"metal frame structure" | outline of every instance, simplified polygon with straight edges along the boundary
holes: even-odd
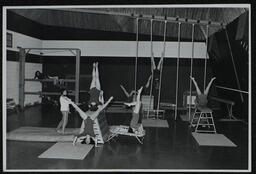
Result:
[[[76,62],[75,77],[75,81],[68,79],[70,80],[65,80],[68,82],[75,82],[75,102],[78,103],[79,101],[79,89],[80,71],[80,62],[81,50],[77,48],[24,48],[18,47],[19,51],[19,72],[20,70],[19,77],[19,104],[22,110],[24,109],[24,106],[25,94],[36,94],[32,92],[25,92],[25,70],[26,54],[27,54],[32,50],[56,50],[69,51],[74,55],[76,56]],[[45,94],[52,95],[57,95],[55,94],[47,93]],[[75,53],[73,52],[74,50],[75,52]],[[27,80],[30,81],[32,80]],[[39,94],[38,92],[37,95]]]
[[[138,29],[139,19],[150,20],[151,20],[151,36],[150,40],[151,44],[151,52],[153,49],[153,38],[152,40],[153,31],[152,33],[153,27],[153,22],[154,20],[162,22],[165,22],[165,28],[164,35],[166,35],[166,24],[169,22],[178,24],[178,51],[176,67],[176,86],[175,107],[175,121],[177,118],[178,103],[179,75],[179,68],[180,50],[180,46],[181,24],[184,23],[191,24],[192,26],[192,53],[190,71],[190,76],[194,75],[193,74],[193,69],[194,49],[194,39],[195,25],[206,25],[207,28],[206,33],[206,53],[204,67],[204,88],[205,90],[207,71],[207,64],[208,52],[207,52],[209,29],[210,26],[215,27],[221,26],[223,27],[226,25],[222,23],[216,25],[209,21],[205,23],[201,23],[200,21],[193,22],[193,21],[187,19],[183,20],[178,19],[180,18],[175,18],[175,20],[169,20],[169,18],[165,16],[164,18],[159,16],[157,20],[155,16],[144,16],[144,18],[141,14],[137,19],[137,30],[136,37],[137,45],[136,52],[135,73],[135,80],[137,80],[137,70],[138,50]],[[150,93],[150,103],[148,108],[147,117],[148,117],[151,104],[152,88],[152,84],[151,82]],[[190,99],[191,101],[192,99],[192,82],[190,78]],[[192,102],[190,101],[189,108],[189,118],[190,120],[191,112],[191,104]],[[158,105],[157,110],[159,110],[160,98],[160,94],[161,92],[159,92],[158,99]],[[165,50],[165,45],[166,41],[164,36],[164,52]],[[160,80],[162,77],[162,68],[161,71]],[[161,91],[161,81],[160,84],[160,88],[159,90]],[[135,83],[135,91],[136,89],[136,81]],[[153,73],[152,75],[152,80],[153,78]],[[158,117],[158,112],[157,115]]]

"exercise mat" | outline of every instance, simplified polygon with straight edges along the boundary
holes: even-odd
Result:
[[[72,141],[74,135],[79,133],[79,128],[66,128],[65,130],[65,134],[61,134],[57,132],[56,133],[56,128],[38,127],[21,127],[17,129],[7,133],[7,140],[27,141],[49,142],[59,142]]]
[[[51,147],[40,155],[39,156],[38,158],[42,158],[61,159],[68,159],[79,160],[83,160],[93,147],[93,145],[89,145],[83,144],[78,143],[76,146],[73,146],[71,142],[58,142]]]
[[[157,119],[142,119],[142,125],[145,127],[157,127],[168,128],[169,126],[167,120]]]
[[[213,134],[201,133],[197,133],[193,132],[192,134],[195,139],[199,145],[200,146],[215,146],[232,147],[237,147],[237,145],[236,145],[224,135],[222,134]]]

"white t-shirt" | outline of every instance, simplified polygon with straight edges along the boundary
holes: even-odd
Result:
[[[60,105],[60,111],[69,111],[69,107],[70,101],[67,100],[71,100],[69,98],[64,96],[60,96],[60,103],[61,107]]]

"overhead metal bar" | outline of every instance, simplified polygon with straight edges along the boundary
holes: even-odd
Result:
[[[167,22],[182,23],[194,24],[207,25],[219,27],[220,26],[226,26],[226,24],[225,23],[215,22],[216,21],[199,20],[183,18],[176,17],[160,16],[155,16],[154,14],[154,20],[160,21],[164,21],[167,20]],[[152,15],[146,15],[131,13],[123,13],[119,12],[107,11],[91,9],[65,9],[61,8],[63,9],[55,9],[58,10],[68,11],[79,12],[84,12],[93,14],[112,15],[122,16],[134,18],[146,19],[148,20],[152,19]]]
[[[78,48],[24,48],[22,49],[29,50],[33,50],[31,49],[36,50],[69,50],[67,51],[72,50],[81,50]],[[19,48],[21,47],[16,47]]]

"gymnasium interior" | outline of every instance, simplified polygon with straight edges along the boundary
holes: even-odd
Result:
[[[250,6],[245,4],[231,6],[172,6],[113,6],[109,7],[75,6],[70,7],[60,6],[6,7],[3,11],[3,33],[4,37],[3,64],[3,109],[4,169],[8,171],[52,171],[155,171],[249,171],[250,165],[251,88],[250,67]],[[93,126],[98,145],[88,144],[85,139],[74,144],[74,138],[81,128],[81,123],[86,122],[81,115],[88,114],[91,86],[94,76],[94,68],[97,61],[98,77],[104,100],[101,104],[110,101],[105,108],[101,110],[94,121]],[[64,117],[60,107],[61,89],[67,90],[67,97],[73,102],[69,106],[68,121],[63,134],[55,130],[59,123]],[[143,129],[142,133],[129,132],[135,111],[134,107],[127,106],[127,99],[133,91],[132,101],[140,105],[138,125]],[[197,106],[198,94],[195,82],[203,94],[211,81],[209,91],[206,95],[207,104],[203,107]],[[157,85],[155,85],[154,69],[159,70]],[[142,91],[139,99],[138,91],[141,87]],[[40,76],[35,75],[39,70]],[[121,128],[127,130],[122,133]],[[153,68],[153,64],[159,67]]]

